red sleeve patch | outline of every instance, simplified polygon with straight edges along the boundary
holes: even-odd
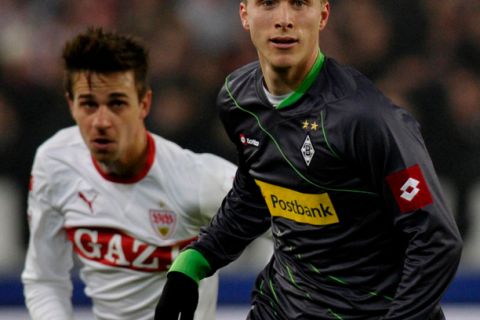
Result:
[[[402,213],[413,211],[421,208],[432,203],[432,196],[419,165],[417,164],[406,169],[387,176],[386,180]]]

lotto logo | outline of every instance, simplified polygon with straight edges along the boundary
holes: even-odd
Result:
[[[401,212],[410,212],[421,208],[433,202],[430,191],[419,166],[415,165],[404,170],[392,174],[387,177],[386,180],[393,194]]]
[[[411,178],[409,178],[405,184],[400,188],[403,192],[400,196],[402,198],[408,201],[412,201],[415,196],[420,192],[420,189],[418,188],[417,187],[420,182],[418,180]]]
[[[245,138],[244,134],[240,134],[240,139],[241,143],[245,145],[247,144],[246,140],[246,136]]]
[[[248,138],[243,134],[241,134],[239,135],[241,143],[244,145],[251,145],[257,147],[259,146],[259,141],[255,139]]]

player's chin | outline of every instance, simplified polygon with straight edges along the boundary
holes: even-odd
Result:
[[[280,57],[278,58],[272,59],[271,63],[270,63],[273,69],[279,71],[288,69],[296,65],[295,61],[293,59],[286,57]]]
[[[95,161],[103,163],[111,162],[113,159],[113,152],[105,150],[106,149],[97,150],[99,149],[92,149],[91,151],[90,149],[93,159],[94,157]]]
[[[295,55],[291,52],[279,50],[275,51],[270,57],[270,64],[275,68],[283,69],[288,68],[295,66],[299,62]]]

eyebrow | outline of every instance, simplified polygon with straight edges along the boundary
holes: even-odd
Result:
[[[78,99],[93,99],[95,98],[93,94],[80,94],[78,97]]]
[[[115,92],[110,94],[109,94],[108,98],[110,99],[127,98],[128,98],[128,95],[124,93],[121,93]],[[95,99],[95,95],[94,95],[90,93],[84,93],[86,94],[81,94],[77,97],[80,99]]]
[[[128,95],[124,93],[114,93],[116,92],[109,94],[109,98],[128,98]]]

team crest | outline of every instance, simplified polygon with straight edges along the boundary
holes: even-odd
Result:
[[[151,208],[149,212],[150,216],[150,221],[153,227],[161,238],[164,239],[168,239],[175,229],[176,224],[177,220],[177,217],[174,211],[167,209],[160,209],[156,210]]]
[[[301,148],[301,152],[303,156],[305,162],[308,167],[314,155],[315,151],[309,135],[307,135],[305,140]]]

